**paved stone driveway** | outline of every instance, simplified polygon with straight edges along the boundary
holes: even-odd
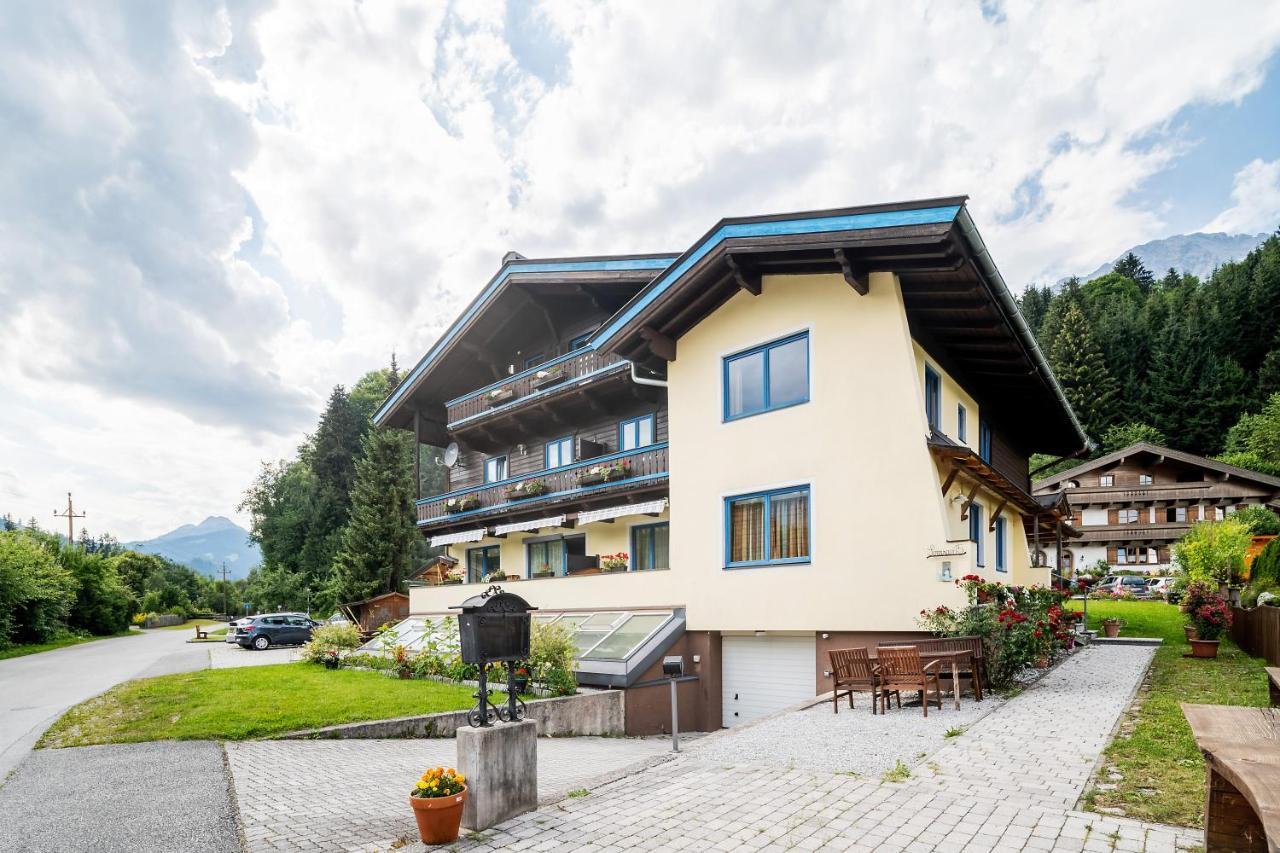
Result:
[[[406,800],[410,786],[428,766],[454,766],[456,753],[453,739],[419,739],[411,740],[257,741],[225,744],[246,842],[246,851],[386,850],[403,837],[417,838],[414,820]],[[539,738],[539,792],[542,803],[564,799],[570,791],[669,752],[670,740],[663,738]]]
[[[513,850],[794,850],[859,851],[1147,851],[1165,853],[1197,847],[1200,833],[1073,810],[1101,750],[1130,699],[1153,653],[1149,648],[1094,647],[1081,652],[916,766],[911,778],[901,784],[800,769],[725,766],[697,758],[697,750],[574,799],[525,815],[457,845],[459,851]]]

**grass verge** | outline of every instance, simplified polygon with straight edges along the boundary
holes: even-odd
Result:
[[[19,645],[4,649],[0,649],[0,660],[19,657],[115,637],[130,636],[139,636],[142,632],[126,630],[115,634],[96,636],[71,636],[47,643]]]
[[[1140,694],[1135,718],[1125,724],[1105,752],[1106,767],[1116,769],[1122,779],[1103,778],[1103,783],[1116,785],[1113,790],[1090,789],[1084,802],[1088,809],[1120,809],[1132,819],[1194,827],[1201,826],[1205,799],[1204,763],[1178,704],[1182,702],[1226,705],[1265,706],[1269,703],[1264,661],[1247,656],[1226,637],[1222,640],[1217,660],[1200,660],[1182,657],[1189,649],[1183,632],[1184,616],[1176,606],[1154,601],[1088,601],[1089,628],[1101,630],[1100,619],[1114,616],[1123,620],[1120,636],[1160,637],[1165,641],[1158,649]],[[1083,602],[1071,601],[1072,608],[1080,610]]]
[[[239,740],[343,723],[470,708],[474,687],[423,680],[401,680],[370,671],[343,669],[331,671],[310,663],[292,663],[201,671],[129,681],[68,710],[42,737],[37,746],[55,748],[110,743],[124,743],[171,739]]]

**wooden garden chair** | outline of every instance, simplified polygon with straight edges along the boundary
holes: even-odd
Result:
[[[876,699],[878,684],[878,672],[865,647],[856,647],[850,649],[830,650],[829,654],[833,683],[833,710],[838,714],[839,697],[848,695],[850,709],[854,709],[853,700],[853,692],[871,693],[871,711],[876,714]]]
[[[930,684],[940,711],[942,706],[938,661],[923,663],[919,649],[915,645],[878,646],[878,662],[880,681],[877,692],[881,703],[881,713],[885,712],[887,694],[898,693],[898,706],[901,707],[900,692],[906,690],[919,693],[926,718],[928,713]]]
[[[967,652],[965,656],[958,659],[959,676],[968,679],[975,701],[982,701],[983,695],[981,661],[981,637],[949,637],[917,641],[916,645],[923,659],[928,659],[932,652]],[[951,673],[947,667],[941,667],[940,676],[950,680]],[[953,694],[958,696],[959,684],[952,683],[951,687]]]

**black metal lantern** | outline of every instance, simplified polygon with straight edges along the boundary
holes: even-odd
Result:
[[[490,726],[495,718],[507,722],[514,722],[523,718],[526,706],[518,697],[515,685],[515,671],[517,662],[528,658],[530,651],[531,611],[538,609],[531,606],[520,596],[504,592],[496,584],[480,595],[471,597],[456,607],[460,609],[459,626],[462,661],[479,667],[477,705],[469,714],[469,723],[476,728]],[[502,709],[490,703],[486,668],[491,663],[504,663],[507,670],[507,703]]]

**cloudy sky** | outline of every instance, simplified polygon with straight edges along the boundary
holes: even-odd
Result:
[[[93,531],[143,538],[210,514],[230,515],[262,460],[288,455],[312,425],[328,391],[397,354],[411,364],[512,248],[529,255],[682,250],[720,217],[964,193],[1007,279],[1018,285],[1090,270],[1134,243],[1193,230],[1268,231],[1280,224],[1280,6],[1273,2],[1081,2],[1038,8],[1023,2],[556,2],[544,6],[493,2],[98,2],[18,1],[0,12],[0,507],[52,527],[51,509],[73,489]]]

